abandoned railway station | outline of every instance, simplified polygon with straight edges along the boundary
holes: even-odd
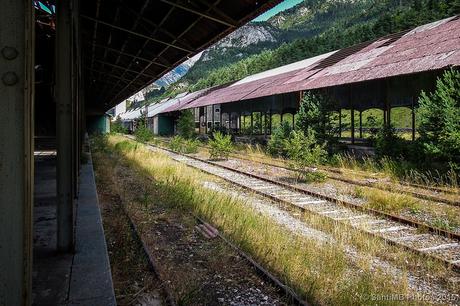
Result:
[[[84,161],[88,148],[85,128],[103,117],[106,111],[154,81],[179,64],[280,2],[275,0],[199,1],[164,0],[157,1],[141,0],[101,0],[25,1],[1,1],[0,18],[0,131],[0,305],[114,305],[115,301],[107,252],[98,205],[91,161]]]
[[[460,16],[455,16],[245,77],[229,83],[173,96],[110,116],[108,112],[183,63],[257,17],[280,4],[282,0],[7,0],[1,2],[0,23],[0,306],[21,305],[116,305],[120,295],[128,300],[127,305],[160,305],[156,301],[136,304],[136,298],[148,287],[139,285],[133,294],[120,294],[111,264],[116,243],[108,239],[104,201],[121,205],[127,226],[137,239],[121,238],[144,250],[142,257],[132,250],[129,255],[143,259],[150,273],[158,278],[158,296],[172,302],[168,289],[170,281],[162,281],[145,244],[116,189],[141,198],[144,208],[159,199],[166,206],[139,216],[138,224],[148,224],[149,236],[160,237],[167,247],[157,248],[172,253],[167,242],[185,250],[173,265],[196,260],[191,270],[204,274],[207,259],[214,260],[206,281],[196,288],[187,283],[187,270],[178,270],[176,281],[191,290],[182,296],[185,306],[191,295],[209,292],[228,281],[249,288],[262,305],[285,305],[284,298],[305,306],[307,297],[325,304],[337,304],[325,297],[331,292],[319,286],[336,287],[334,267],[343,275],[338,302],[358,295],[346,287],[355,280],[359,290],[382,284],[383,292],[396,293],[395,284],[404,283],[405,292],[422,292],[427,288],[437,296],[458,290],[460,265],[458,184],[425,186],[384,178],[381,186],[364,175],[354,181],[339,170],[330,176],[320,167],[289,168],[279,156],[271,156],[256,166],[256,159],[227,159],[233,149],[230,135],[218,135],[230,142],[221,159],[201,159],[210,146],[194,138],[181,140],[196,146],[194,156],[152,143],[138,146],[131,135],[98,135],[110,131],[110,120],[119,120],[129,132],[135,132],[142,121],[153,135],[172,136],[178,133],[178,121],[186,109],[191,111],[189,128],[208,142],[208,135],[218,128],[245,141],[267,142],[283,121],[295,126],[302,99],[311,92],[327,97],[333,104],[339,141],[348,149],[367,148],[371,128],[392,127],[395,113],[403,109],[407,120],[405,126],[397,126],[413,142],[417,137],[417,109],[421,92],[433,92],[438,79],[447,71],[457,72],[460,65]],[[411,214],[398,216],[388,211],[363,204],[371,192],[366,187],[380,194],[394,192],[410,196]],[[133,166],[100,167],[104,158],[115,162],[116,145],[123,142],[133,146]],[[328,181],[327,194],[309,190],[299,177],[310,170],[324,180],[337,178],[337,188]],[[198,210],[215,215],[219,209],[240,213],[228,214],[238,222],[231,223],[225,215],[215,227],[192,214]],[[172,198],[177,224],[165,217],[170,236],[154,227]],[[90,151],[99,139],[107,145],[113,139],[113,153]],[[256,254],[246,255],[239,245],[247,245],[269,257],[260,264]],[[298,209],[312,212],[312,226],[292,212]],[[293,260],[272,273],[270,264],[284,257]],[[255,305],[240,291],[238,301],[227,305]],[[135,178],[134,174],[160,172],[158,185],[152,177]],[[196,203],[179,211],[177,201],[193,199]],[[380,117],[374,123],[363,122],[370,111]],[[419,213],[423,217],[435,215],[434,223],[410,217]],[[213,269],[223,271],[235,262],[236,268],[223,277]],[[256,226],[252,237],[241,229],[248,224]],[[321,254],[329,258],[328,267],[315,269],[322,264]],[[347,250],[325,243],[337,239]],[[162,188],[171,193],[163,197],[152,188]],[[238,244],[224,237],[229,232],[239,239]],[[389,250],[396,259],[377,257]],[[349,229],[352,234],[333,236],[342,229]],[[249,208],[240,203],[240,197],[255,205]],[[317,291],[296,293],[289,287]],[[281,210],[279,202],[297,208]],[[101,167],[110,169],[102,180]],[[321,250],[311,255],[302,248]],[[275,227],[275,238],[284,241],[269,241]],[[255,283],[254,288],[245,283],[246,278]],[[215,295],[214,299],[225,305],[224,299]],[[224,222],[236,228],[222,229]],[[203,246],[213,245],[209,254]],[[389,276],[375,272],[389,270]],[[133,181],[125,185],[125,175]],[[305,152],[303,142],[298,151]],[[183,236],[191,240],[178,241]]]
[[[407,108],[408,120],[407,128],[413,141],[416,136],[416,120],[415,111],[420,93],[432,91],[436,84],[436,79],[447,69],[460,65],[460,17],[452,17],[378,39],[304,60],[250,76],[232,83],[177,96],[156,103],[119,114],[121,120],[125,122],[126,127],[132,130],[135,121],[143,116],[148,116],[152,131],[156,134],[171,135],[175,130],[175,123],[182,110],[191,109],[195,114],[197,133],[207,133],[217,127],[222,126],[237,135],[266,136],[271,134],[274,122],[287,121],[294,124],[300,101],[305,91],[320,91],[333,98],[337,112],[348,112],[350,125],[346,128],[340,121],[342,115],[338,116],[338,126],[343,140],[352,144],[363,141],[363,112],[372,109],[378,109],[384,125],[391,125],[391,111],[395,108]],[[348,134],[342,135],[342,130],[348,130]]]

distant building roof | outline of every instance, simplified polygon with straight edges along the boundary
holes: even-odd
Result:
[[[179,108],[182,109],[244,100],[297,91],[323,88],[422,72],[446,68],[460,65],[460,16],[456,16],[418,27],[412,30],[386,36],[374,41],[364,43],[304,60],[249,76],[228,86],[210,92]]]

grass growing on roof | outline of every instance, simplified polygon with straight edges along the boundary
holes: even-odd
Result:
[[[165,155],[144,150],[142,145],[136,146],[125,144],[116,146],[120,143],[134,143],[112,135],[108,140],[108,151],[122,156],[145,177],[154,179],[156,188],[161,191],[159,200],[186,213],[191,211],[209,220],[241,247],[313,303],[325,305],[374,305],[376,301],[370,301],[363,298],[372,294],[408,294],[407,279],[392,276],[364,265],[358,268],[350,262],[342,245],[323,242],[295,235],[269,218],[259,214],[243,202],[204,188],[200,183],[207,176],[198,171],[173,161]]]

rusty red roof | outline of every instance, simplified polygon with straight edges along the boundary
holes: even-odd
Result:
[[[440,69],[460,65],[460,17],[456,16],[418,27],[412,30],[394,34],[375,40],[305,60],[247,77],[233,84],[209,92],[175,109],[183,109],[250,99],[303,90],[317,89],[367,81]]]

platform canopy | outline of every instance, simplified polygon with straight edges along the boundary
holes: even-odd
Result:
[[[80,2],[80,17],[82,36],[83,77],[85,84],[87,100],[96,111],[105,111],[144,88],[181,63],[209,46],[280,2],[280,0],[196,0],[192,1],[176,0],[94,0]]]

